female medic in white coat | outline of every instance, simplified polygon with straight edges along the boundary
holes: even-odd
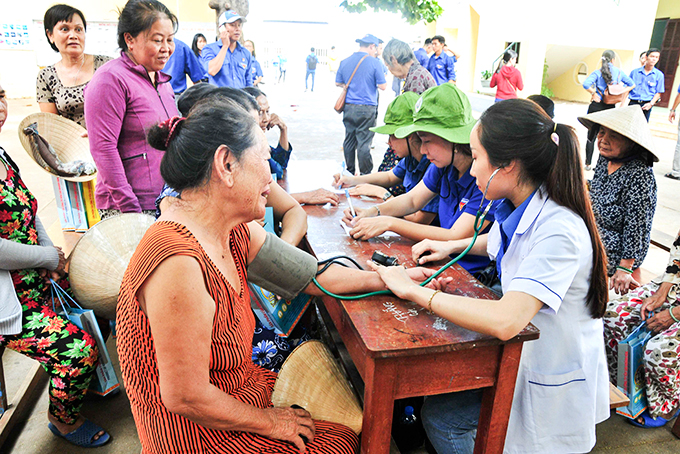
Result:
[[[470,253],[487,253],[498,262],[504,296],[498,301],[472,299],[448,294],[413,284],[402,268],[373,265],[389,288],[399,297],[413,301],[460,326],[506,340],[516,336],[530,321],[541,330],[540,339],[524,343],[505,444],[505,453],[566,453],[589,452],[595,444],[595,425],[609,417],[609,389],[603,337],[603,315],[607,298],[607,284],[604,249],[599,238],[579,159],[578,142],[571,127],[553,122],[533,101],[514,99],[495,104],[483,113],[471,134],[471,145],[474,161],[471,171],[481,189],[487,188],[486,199],[493,200],[506,199],[496,207],[496,222],[488,235],[480,236]],[[428,397],[423,408],[423,424],[438,453],[472,453],[481,404],[481,391],[470,391]],[[439,260],[464,249],[471,240],[445,242],[425,240],[413,247],[413,253],[420,263]],[[442,279],[434,286],[443,290],[449,280]]]

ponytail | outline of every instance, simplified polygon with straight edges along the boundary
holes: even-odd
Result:
[[[512,49],[508,49],[503,53],[503,57],[502,59],[499,63],[497,68],[495,72],[497,73],[501,70],[503,66],[507,65],[510,60],[517,57],[517,53],[513,50]]]
[[[600,238],[589,196],[588,196],[584,177],[580,161],[578,140],[572,127],[555,123],[555,134],[559,136],[555,161],[547,177],[546,186],[548,197],[560,205],[570,209],[582,218],[588,230],[593,250],[593,255],[591,277],[586,304],[592,318],[600,318],[604,315],[606,303],[608,298],[606,252]]]
[[[599,235],[587,190],[579,155],[579,144],[574,130],[570,126],[554,123],[538,105],[531,101],[520,99],[512,99],[492,105],[479,118],[479,132],[480,142],[487,152],[491,164],[498,167],[507,165],[514,161],[520,162],[520,179],[529,182],[537,187],[545,185],[547,196],[560,205],[569,209],[582,218],[588,230],[592,245],[593,256],[590,283],[586,303],[591,317],[599,318],[603,317],[608,295],[606,264],[606,255]]]
[[[601,72],[602,76],[605,81],[606,85],[612,84],[613,76],[609,65],[614,58],[616,54],[611,50],[607,50],[603,52],[601,59]]]

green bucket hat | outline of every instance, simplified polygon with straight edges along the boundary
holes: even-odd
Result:
[[[411,125],[413,122],[413,118],[415,106],[420,96],[414,92],[406,92],[401,95],[396,97],[389,105],[385,114],[384,120],[385,124],[381,126],[369,128],[370,131],[382,134],[394,134],[396,130],[403,126]]]
[[[470,134],[476,122],[472,115],[471,105],[467,97],[455,84],[445,83],[439,86],[431,88],[424,92],[416,104],[412,124],[400,128],[394,133],[397,138],[404,138],[415,132],[427,132],[438,136],[450,142],[464,144],[470,144]]]

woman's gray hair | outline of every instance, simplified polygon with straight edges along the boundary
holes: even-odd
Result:
[[[394,57],[398,64],[402,65],[407,63],[410,61],[417,61],[414,53],[408,44],[402,41],[392,38],[384,48],[382,54],[384,61],[388,66],[392,66],[391,57]]]

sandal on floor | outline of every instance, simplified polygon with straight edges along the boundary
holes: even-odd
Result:
[[[680,408],[676,413],[667,419],[660,417],[655,419],[651,417],[648,411],[646,410],[637,417],[642,417],[644,421],[644,424],[638,423],[637,418],[633,419],[628,419],[629,423],[635,426],[643,428],[655,428],[662,427],[680,414]]]
[[[62,434],[52,423],[48,423],[48,427],[53,434],[66,440],[75,445],[86,448],[92,448],[101,446],[107,443],[111,439],[110,435],[106,432],[96,440],[92,438],[103,429],[90,421],[91,420],[86,420],[79,428],[67,434]]]

